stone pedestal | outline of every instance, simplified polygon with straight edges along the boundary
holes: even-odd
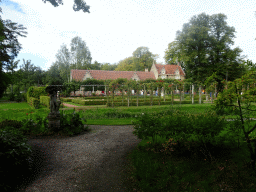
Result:
[[[47,117],[47,118],[49,122],[49,128],[55,130],[60,128],[60,114],[53,114],[49,113]]]

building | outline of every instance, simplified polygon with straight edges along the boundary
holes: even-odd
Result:
[[[185,74],[181,67],[178,65],[169,65],[153,64],[150,71],[147,70],[149,69],[145,69],[145,71],[114,71],[94,70],[73,70],[72,68],[70,75],[70,80],[75,79],[73,80],[82,81],[89,79],[93,79],[102,80],[112,79],[114,80],[119,78],[123,78],[136,80],[157,79],[159,78],[164,79],[181,79],[181,80],[185,79]]]

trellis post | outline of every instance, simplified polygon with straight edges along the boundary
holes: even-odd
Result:
[[[201,104],[201,84],[199,87],[199,104]]]
[[[192,104],[194,104],[194,84],[192,84]]]

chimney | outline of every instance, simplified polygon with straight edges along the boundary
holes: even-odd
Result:
[[[148,72],[148,68],[145,68],[145,72]]]

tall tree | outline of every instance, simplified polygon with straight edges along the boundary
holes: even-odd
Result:
[[[14,60],[10,60],[10,62],[7,67],[7,74],[10,70],[9,76],[10,74],[11,83],[10,81],[11,85],[11,93],[13,93],[13,85],[18,81],[16,80],[21,80],[16,78],[18,77],[15,76],[15,72],[14,69],[15,69],[19,66],[17,66],[20,60],[18,60],[14,62]]]
[[[62,85],[64,82],[65,81],[61,78],[60,73],[57,62],[54,62],[53,65],[52,64],[50,68],[47,72],[47,75],[45,80],[45,84],[52,85]]]
[[[4,92],[7,88],[9,85],[11,81],[10,77],[4,72],[3,71],[4,66],[6,68],[10,60],[15,58],[19,52],[22,46],[18,43],[17,36],[27,37],[24,35],[22,35],[22,33],[26,34],[28,32],[22,31],[26,29],[21,25],[17,25],[17,23],[14,23],[9,20],[3,21],[0,15],[0,98],[2,97]],[[1,9],[0,12],[2,12]]]
[[[223,14],[217,14],[210,16],[204,13],[192,17],[189,23],[184,24],[182,31],[177,31],[176,37],[176,41],[170,44],[165,54],[165,59],[172,62],[175,60],[182,61],[182,66],[184,69],[186,74],[186,78],[191,78],[194,82],[197,81],[203,82],[211,75],[216,72],[218,79],[215,80],[218,82],[218,91],[222,91],[221,80],[225,79],[227,75],[227,70],[230,75],[228,75],[230,80],[237,78],[242,74],[238,73],[243,68],[241,54],[242,50],[238,48],[231,49],[230,45],[233,45],[233,41],[235,30],[233,27],[229,27],[226,22],[227,17]]]
[[[30,86],[34,86],[37,83],[36,78],[36,73],[35,75],[36,67],[35,68],[34,64],[31,64],[31,60],[27,60],[26,63],[24,58],[23,60],[23,65],[20,67],[22,75],[22,79],[20,79],[21,83],[25,86],[25,90],[23,91],[27,92],[27,91]]]
[[[71,41],[71,53],[73,61],[72,68],[79,69],[85,69],[90,68],[91,62],[92,59],[91,54],[86,44],[81,38],[77,36],[78,37],[74,37]]]
[[[73,10],[76,11],[78,11],[83,10],[81,11],[90,13],[89,10],[90,8],[91,7],[85,4],[87,3],[82,0],[74,0]],[[58,7],[59,5],[63,5],[62,0],[43,0],[44,3],[48,2],[47,1],[51,3],[54,7]]]
[[[68,49],[66,45],[62,45],[61,48],[56,55],[57,60],[56,63],[57,65],[58,63],[58,67],[60,74],[61,78],[65,81],[63,82],[69,82],[70,74],[70,68],[71,58],[71,54]]]
[[[178,62],[181,62],[186,59],[182,57],[185,57],[182,54],[181,48],[179,43],[177,42],[179,41],[174,41],[168,44],[168,48],[166,49],[164,58],[166,63],[169,64],[178,64]]]
[[[148,47],[138,47],[133,53],[134,65],[136,71],[144,71],[146,67],[147,68],[150,69],[153,63],[153,62],[157,56],[158,55],[155,55],[150,52]]]

